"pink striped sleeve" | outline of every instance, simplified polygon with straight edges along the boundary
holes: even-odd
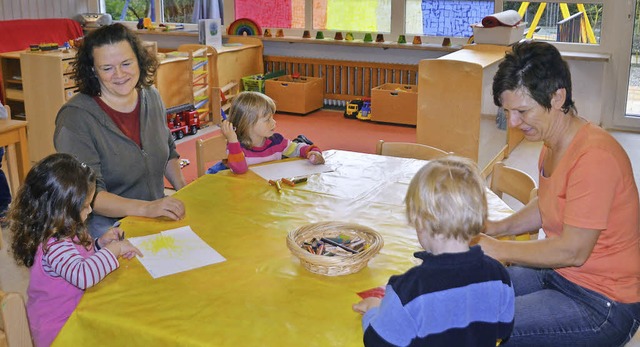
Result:
[[[61,240],[49,244],[49,251],[43,256],[44,268],[53,272],[75,286],[83,290],[93,286],[101,280],[108,274],[116,269],[119,265],[115,256],[107,249],[103,249],[84,259],[70,240]]]
[[[248,167],[244,153],[241,146],[239,142],[232,143],[228,143],[227,146],[228,152],[227,165],[231,170],[233,172],[237,174],[241,174],[248,171]]]

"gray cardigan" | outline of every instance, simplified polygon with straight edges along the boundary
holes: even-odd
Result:
[[[80,161],[90,166],[97,174],[97,193],[104,190],[125,198],[152,201],[164,197],[164,175],[167,163],[171,159],[179,157],[167,126],[165,108],[157,91],[154,87],[140,90],[141,99],[140,112],[141,148],[123,133],[92,97],[84,94],[77,94],[59,109],[54,136],[54,144],[57,151],[72,154]],[[89,231],[94,238],[102,235],[117,219],[104,217],[93,212],[89,220]]]

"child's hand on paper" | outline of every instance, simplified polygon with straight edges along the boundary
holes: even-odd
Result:
[[[106,248],[110,251],[117,257],[122,257],[126,259],[131,259],[137,255],[141,257],[144,256],[139,249],[131,244],[130,241],[125,239],[120,241],[114,241],[103,247]]]
[[[363,314],[372,308],[380,306],[381,300],[381,298],[375,297],[368,297],[364,299],[357,303],[352,306],[353,310],[358,313]]]
[[[238,142],[238,138],[233,125],[230,121],[226,120],[224,120],[221,124],[220,126],[222,134],[223,134],[229,143],[233,143]]]
[[[114,241],[118,241],[120,237],[120,236],[123,232],[123,230],[117,227],[110,227],[103,235],[98,238],[97,242],[99,247],[103,248],[108,244]]]
[[[315,165],[324,164],[325,162],[321,152],[315,151],[311,151],[307,154],[307,158],[311,163]]]

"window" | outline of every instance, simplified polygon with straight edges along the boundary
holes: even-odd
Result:
[[[137,21],[142,18],[149,17],[153,22],[174,23],[197,23],[198,19],[203,18],[216,18],[221,17],[222,10],[221,1],[217,0],[102,0],[104,4],[105,12],[110,14],[114,20],[121,21]]]
[[[504,1],[504,10],[511,9],[518,11],[522,16],[527,25],[526,37],[549,41],[594,44],[600,44],[600,34],[602,25],[603,3],[584,4],[580,3],[554,2],[549,1],[545,2]]]
[[[376,32],[387,33],[391,31],[391,0],[313,0],[313,30],[320,30],[349,31],[362,32]]]
[[[291,28],[304,29],[305,25],[305,0],[288,0],[283,1],[261,0],[235,0],[235,19],[244,18],[248,18],[254,21],[262,28]]]
[[[469,37],[473,34],[470,24],[481,22],[482,18],[494,12],[495,5],[494,0],[407,0],[405,10],[405,30],[407,34],[434,36],[457,37]]]
[[[497,11],[512,9],[521,13],[527,25],[526,37],[550,41],[595,44],[600,44],[604,0],[524,1],[502,0],[287,0],[101,0],[106,12],[111,14],[114,20],[135,21],[139,18],[150,17],[155,22],[178,23],[196,23],[198,18],[221,18],[223,2],[229,17],[223,24],[230,24],[234,19],[249,18],[263,28],[281,28],[290,30],[287,35],[299,35],[304,30],[320,30],[371,33],[390,33],[393,38],[402,34],[419,35],[441,41],[442,37],[467,38],[473,34],[469,24],[480,22],[483,17]]]
[[[137,21],[142,18],[148,17],[155,21],[155,1],[143,0],[104,0],[106,13],[110,13],[114,20],[121,21]]]

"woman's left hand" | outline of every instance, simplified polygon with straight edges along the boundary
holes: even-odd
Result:
[[[321,152],[315,151],[311,151],[307,154],[307,158],[311,163],[315,165],[324,164],[325,162]]]
[[[154,201],[146,202],[145,212],[140,215],[152,218],[162,217],[166,217],[173,220],[181,220],[185,215],[185,207],[183,202],[175,198],[169,196]]]

